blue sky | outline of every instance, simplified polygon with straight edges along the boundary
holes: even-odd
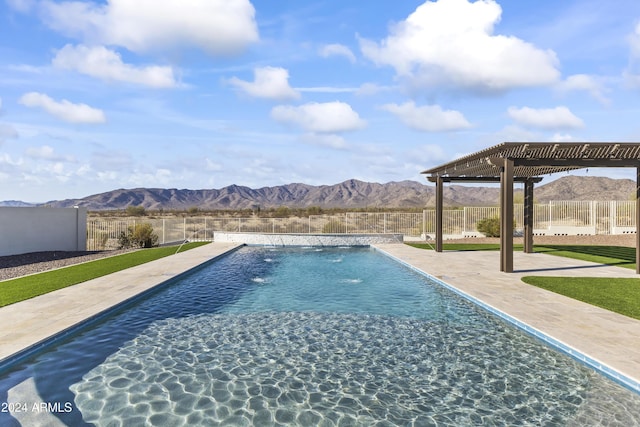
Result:
[[[404,1],[143,0],[71,1],[33,0],[0,0],[0,200],[14,199],[34,202],[81,197],[118,188],[152,187],[202,189],[237,184],[255,188],[298,182],[316,185],[337,183],[351,178],[380,183],[404,180],[426,181],[419,171],[504,141],[640,141],[640,4],[637,0],[595,1],[590,0]],[[594,170],[588,174],[629,178],[635,174],[630,170]]]

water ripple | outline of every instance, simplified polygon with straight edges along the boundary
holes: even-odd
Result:
[[[541,351],[538,343],[506,328],[488,334],[451,323],[372,315],[305,313],[288,312],[203,315],[158,321],[70,387],[85,421],[99,425],[133,425],[146,419],[157,425],[371,425],[385,422],[394,425],[564,425],[577,422],[588,413],[599,413],[584,407],[594,404],[591,389],[599,376],[552,351]],[[629,415],[628,422],[640,421],[637,413]],[[531,366],[546,366],[543,373]]]

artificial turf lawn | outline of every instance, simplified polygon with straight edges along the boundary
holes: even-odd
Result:
[[[523,282],[563,295],[621,314],[638,319],[640,319],[640,279],[630,278],[594,278],[560,277],[527,276],[522,278]]]
[[[534,246],[535,252],[543,252],[548,254],[562,256],[592,262],[634,269],[636,268],[635,259],[635,248],[631,247],[591,245],[545,245],[543,246]]]
[[[606,309],[634,318],[640,319],[640,278],[595,278],[526,276],[522,280],[526,283],[542,288]],[[544,253],[608,265],[635,269],[635,248],[615,246],[585,245],[548,245],[540,246],[534,245],[534,252]],[[443,249],[463,251],[476,250],[500,250],[499,244],[443,244]],[[425,244],[409,244],[412,246],[425,249],[433,249],[433,245]],[[514,250],[522,250],[522,245],[514,245]]]
[[[182,245],[181,247],[169,246],[157,248],[145,249],[79,264],[41,273],[0,282],[0,307],[31,298],[50,292],[145,263],[171,255],[175,254],[177,249],[183,251],[207,244],[209,242],[195,242]]]
[[[544,253],[559,256],[603,264],[635,269],[635,248],[615,246],[587,245],[534,245],[534,252]],[[445,243],[442,250],[461,251],[498,251],[500,248],[499,244],[487,243],[480,244],[472,243],[468,244],[464,243]],[[434,245],[421,243],[407,243],[411,246],[423,249],[434,249]],[[519,244],[514,245],[514,251],[523,251],[523,245]]]

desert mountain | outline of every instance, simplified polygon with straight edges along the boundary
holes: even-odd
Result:
[[[254,189],[248,187],[233,185],[218,189],[204,189],[200,190],[144,188],[115,190],[82,198],[47,202],[46,206],[59,207],[85,206],[90,210],[104,210],[123,209],[129,206],[143,206],[147,209],[188,209],[192,207],[203,209],[232,209],[273,208],[282,206],[295,207],[319,206],[325,208],[401,208],[435,206],[435,189],[433,184],[410,181],[392,182],[384,184],[365,182],[352,179],[333,185],[314,186],[300,183]],[[537,184],[534,193],[535,200],[542,203],[552,200],[628,200],[635,190],[635,182],[627,179],[618,180],[604,177],[565,176],[546,184]],[[498,186],[479,186],[448,184],[444,187],[444,201],[446,206],[496,206],[500,197]],[[516,191],[521,191],[521,186],[516,185]]]

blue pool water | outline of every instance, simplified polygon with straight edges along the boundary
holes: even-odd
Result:
[[[356,425],[451,425],[640,425],[640,396],[604,378],[575,361],[547,347],[444,288],[371,249],[321,248],[253,248],[241,249],[164,288],[131,307],[121,310],[0,375],[0,419],[0,426],[53,422],[69,425],[131,426],[146,425],[322,425],[331,426]],[[34,411],[34,403],[49,403],[49,410]]]

